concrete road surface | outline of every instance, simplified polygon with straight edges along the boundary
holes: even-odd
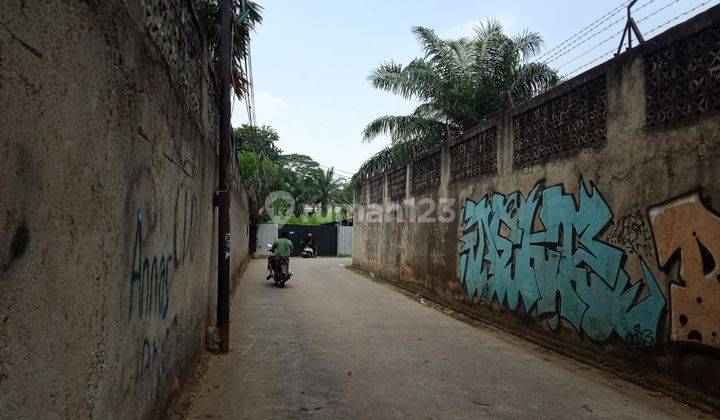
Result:
[[[686,418],[695,415],[691,409],[658,394],[615,378],[609,374],[560,356],[551,354],[505,333],[470,326],[344,268],[351,259],[293,259],[290,264],[296,275],[285,289],[278,289],[264,279],[266,273],[264,260],[252,260],[233,300],[231,318],[231,353],[221,358],[213,357],[192,404],[190,418],[375,418],[450,419],[473,418]]]

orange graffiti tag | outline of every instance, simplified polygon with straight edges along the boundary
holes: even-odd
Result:
[[[720,217],[705,206],[698,193],[695,192],[650,208],[649,217],[654,236],[660,266],[666,266],[680,250],[680,265],[679,282],[670,286],[672,317],[672,340],[678,342],[692,342],[720,349],[720,270],[718,266],[720,255]]]

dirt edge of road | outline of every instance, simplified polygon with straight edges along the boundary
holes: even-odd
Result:
[[[185,419],[189,418],[189,414],[193,401],[198,394],[198,391],[207,371],[211,359],[215,357],[222,358],[223,354],[216,354],[204,349],[193,366],[193,371],[186,379],[165,415],[164,418],[175,420]],[[235,280],[231,286],[230,297],[232,303],[239,285],[243,280],[245,273],[250,261],[255,258],[249,256],[236,271],[233,276]]]
[[[533,332],[521,331],[508,323],[500,322],[496,324],[476,313],[454,302],[448,302],[438,298],[422,288],[416,288],[391,278],[367,271],[354,265],[347,265],[345,268],[372,281],[390,288],[419,303],[434,309],[478,329],[483,329],[492,332],[505,341],[517,345],[529,346],[543,355],[545,360],[557,363],[561,361],[568,362],[573,370],[586,371],[589,366],[604,374],[603,382],[617,389],[617,378],[633,383],[653,392],[648,394],[657,398],[669,398],[696,409],[701,413],[720,418],[720,402],[698,392],[674,383],[667,377],[646,372],[640,372],[626,362],[617,359],[613,367],[588,351],[572,347],[572,352],[566,343],[555,343]]]

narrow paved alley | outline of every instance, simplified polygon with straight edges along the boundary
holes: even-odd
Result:
[[[546,353],[503,333],[475,328],[346,269],[350,259],[293,260],[291,264],[296,274],[285,289],[278,289],[265,279],[265,261],[252,260],[235,294],[231,317],[231,353],[222,357],[213,357],[191,408],[190,418],[284,418],[307,417],[336,418],[562,418],[585,417],[620,418],[682,418],[694,415],[691,409],[655,393],[562,357]]]

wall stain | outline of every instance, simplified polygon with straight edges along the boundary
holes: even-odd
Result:
[[[7,260],[0,268],[3,273],[10,269],[14,262],[21,258],[26,253],[28,245],[30,241],[30,233],[25,220],[24,219],[16,229],[8,249],[8,256]]]
[[[10,256],[11,260],[16,260],[23,256],[27,249],[30,240],[29,229],[28,229],[25,221],[22,221],[16,230],[10,247]]]

